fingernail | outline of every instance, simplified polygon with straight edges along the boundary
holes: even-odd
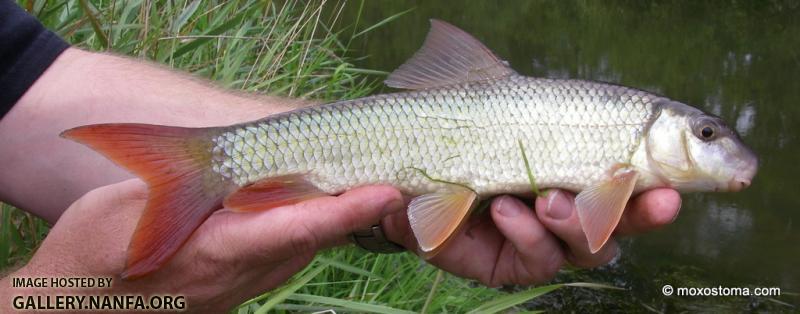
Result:
[[[382,212],[383,216],[385,216],[401,210],[405,207],[404,201],[397,199],[391,201],[385,205]]]
[[[504,216],[509,217],[516,217],[521,213],[525,206],[522,202],[512,197],[508,196],[503,196],[498,200],[497,209],[498,213]]]
[[[548,199],[546,211],[548,217],[557,220],[561,220],[566,219],[571,216],[572,212],[572,206],[571,201],[561,191],[557,190],[553,190],[548,192]]]

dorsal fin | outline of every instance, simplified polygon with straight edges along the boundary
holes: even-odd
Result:
[[[448,23],[438,20],[432,19],[430,30],[421,49],[415,53],[413,57],[393,72],[384,82],[387,86],[405,89],[420,89],[445,86],[463,83],[503,78],[515,73],[513,69],[509,67],[490,50],[474,37],[460,29]]]

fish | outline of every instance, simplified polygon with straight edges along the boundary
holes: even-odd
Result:
[[[148,183],[148,201],[129,245],[122,278],[135,280],[162,267],[213,212],[222,207],[241,212],[259,211],[294,204],[324,195],[336,195],[355,187],[379,184],[391,185],[412,198],[406,212],[421,254],[428,259],[442,250],[481,200],[500,194],[528,194],[539,189],[558,188],[576,192],[575,207],[590,250],[596,253],[608,241],[632,195],[663,186],[683,192],[739,191],[750,185],[757,171],[758,158],[720,118],[683,103],[639,89],[588,80],[539,78],[520,75],[472,35],[446,22],[431,19],[431,28],[420,50],[386,78],[385,84],[400,91],[308,107],[229,126],[197,128],[125,123],[86,125],[64,131],[61,136],[86,145]]]

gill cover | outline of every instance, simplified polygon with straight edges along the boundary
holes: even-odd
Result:
[[[648,132],[645,143],[647,155],[651,162],[657,166],[653,168],[660,177],[673,176],[688,176],[692,168],[691,159],[688,153],[686,133],[685,116],[672,108],[675,106],[666,105],[662,105],[659,115],[655,119]]]

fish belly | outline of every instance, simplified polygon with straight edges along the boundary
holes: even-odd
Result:
[[[297,110],[226,128],[212,139],[212,169],[240,187],[266,178],[290,174],[302,174],[324,192],[335,194],[357,186],[372,184],[390,184],[411,195],[430,192],[449,182],[466,185],[483,196],[501,193],[522,193],[531,190],[522,153],[523,147],[538,187],[555,187],[578,191],[603,178],[614,165],[628,162],[645,134],[660,97],[634,89],[589,81],[540,79],[521,76],[513,76],[493,83],[473,83],[443,88],[380,95]]]

